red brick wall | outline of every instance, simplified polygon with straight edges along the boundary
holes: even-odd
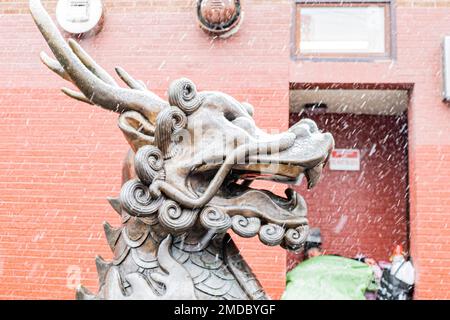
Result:
[[[333,133],[337,148],[359,149],[361,154],[361,170],[352,172],[348,171],[331,171],[326,165],[321,182],[310,192],[304,186],[299,188],[307,203],[310,225],[321,229],[323,248],[327,254],[337,254],[348,257],[353,257],[359,253],[381,260],[387,261],[395,244],[401,244],[407,250],[407,211],[408,207],[407,188],[408,181],[407,138],[407,116],[387,116],[336,114],[309,115],[308,118],[314,119],[320,128]],[[290,254],[288,258],[288,269],[295,266],[301,255]],[[294,123],[299,120],[298,114],[292,114],[291,119]]]
[[[444,7],[450,7],[450,2],[446,0],[396,0],[397,5],[401,7],[418,7],[416,8],[429,7],[437,8]]]
[[[292,0],[243,0],[245,20],[241,30],[228,41],[211,40],[197,28],[191,0],[145,1],[125,1],[107,0],[105,28],[97,37],[82,42],[83,46],[109,70],[118,63],[137,77],[147,81],[150,88],[163,97],[170,81],[180,76],[190,76],[201,89],[219,89],[255,104],[258,123],[264,128],[288,127],[288,82],[311,83],[407,83],[413,86],[409,111],[409,154],[411,209],[411,249],[418,275],[416,298],[450,298],[450,181],[450,107],[441,101],[441,39],[450,31],[450,10],[446,1],[416,1],[400,0],[396,15],[398,58],[394,60],[354,63],[289,61],[289,47]],[[111,257],[101,230],[102,219],[117,224],[119,220],[103,199],[118,192],[120,183],[120,163],[127,147],[116,127],[116,116],[70,100],[55,90],[64,84],[38,62],[38,53],[46,46],[27,13],[27,0],[0,1],[0,131],[0,298],[73,298],[73,290],[67,287],[67,275],[73,273],[69,266],[79,266],[81,281],[94,290],[96,286],[94,256],[99,253]],[[284,286],[285,255],[283,250],[266,248],[255,241],[243,241],[239,244],[265,286],[274,297],[278,297]],[[55,1],[43,1],[49,9],[53,9]]]
[[[291,61],[290,78],[291,82],[308,83],[362,84],[382,83],[389,84],[413,84],[410,105],[408,111],[409,164],[411,236],[410,243],[414,264],[417,271],[417,281],[415,295],[416,299],[450,299],[450,227],[450,106],[442,102],[441,93],[442,84],[441,45],[443,37],[450,34],[450,8],[398,7],[396,16],[397,32],[397,59],[372,62],[333,62]]]
[[[117,115],[68,99],[58,89],[65,84],[39,63],[39,52],[48,48],[25,10],[27,1],[14,1],[14,10],[3,9],[0,18],[0,113],[0,204],[0,298],[41,298],[74,299],[73,281],[79,271],[81,282],[95,292],[97,285],[94,257],[99,254],[106,258],[111,257],[102,229],[102,220],[118,225],[118,217],[106,202],[106,196],[117,195],[120,189],[121,163],[127,149],[126,143],[116,124]],[[221,90],[255,105],[257,122],[263,128],[288,128],[288,101],[289,13],[289,7],[278,2],[248,1],[244,3],[245,19],[241,30],[235,37],[225,41],[211,39],[198,28],[191,1],[106,1],[107,12],[104,29],[97,37],[82,41],[82,46],[111,73],[115,65],[120,65],[137,78],[147,81],[148,87],[164,97],[170,81],[182,76],[190,77],[201,90]],[[284,288],[285,252],[279,248],[270,248],[259,243],[258,239],[238,240],[238,245],[270,295],[277,298]],[[44,2],[51,11],[55,1]],[[7,9],[12,4],[6,1]]]

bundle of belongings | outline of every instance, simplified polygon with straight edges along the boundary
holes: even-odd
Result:
[[[338,256],[326,255],[322,255],[307,260],[301,263],[287,274],[287,282],[286,289],[282,297],[283,300],[365,300],[365,295],[366,291],[373,291],[378,288],[375,282],[372,270],[367,264],[348,258]]]
[[[366,291],[370,290],[373,291],[378,288],[371,267],[364,263],[356,260],[334,255],[322,255],[322,240],[319,228],[312,228],[306,241],[304,251],[306,260],[299,264],[287,274],[287,282],[286,289],[282,296],[283,300],[342,300],[346,299],[359,300],[364,300]]]
[[[322,255],[320,230],[312,229],[305,245],[305,260],[299,264],[287,274],[287,280],[286,289],[281,299],[286,300],[351,300],[382,299],[396,300],[411,297],[412,289],[414,270],[410,262],[394,256],[392,265],[383,271],[378,266],[372,258],[373,263],[368,263],[361,257],[354,259],[333,255]]]
[[[415,272],[411,261],[406,259],[401,246],[397,246],[392,257],[391,256],[392,263],[391,267],[384,269],[380,283],[380,287],[377,293],[377,300],[411,300],[413,295],[413,291],[415,279]]]

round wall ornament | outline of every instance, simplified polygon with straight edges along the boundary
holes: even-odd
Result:
[[[206,32],[210,34],[226,38],[237,32],[243,20],[243,13],[241,9],[241,5],[239,0],[197,0],[197,15],[201,28]]]
[[[56,7],[56,16],[58,23],[63,30],[71,34],[74,34],[86,36],[97,34],[101,29],[103,25],[103,5],[101,0],[59,0]]]

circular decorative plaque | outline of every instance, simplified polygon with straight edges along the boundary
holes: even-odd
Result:
[[[56,16],[58,23],[64,31],[73,34],[84,35],[89,34],[96,34],[101,30],[103,19],[103,5],[101,0],[59,0],[56,9]]]
[[[197,17],[203,30],[211,34],[222,36],[226,35],[230,35],[236,31],[240,24],[241,20],[241,6],[239,0],[198,0],[197,5]]]

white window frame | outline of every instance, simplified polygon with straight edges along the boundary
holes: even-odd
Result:
[[[294,60],[317,60],[321,61],[325,60],[338,61],[362,61],[385,60],[391,60],[396,58],[396,31],[395,0],[316,0],[294,0],[294,3],[291,36],[291,58]],[[347,7],[353,4],[356,6],[362,6],[370,4],[383,6],[387,8],[386,23],[386,49],[384,53],[376,54],[378,53],[312,53],[304,54],[300,52],[300,11],[302,7],[327,6],[327,5],[339,7]]]

